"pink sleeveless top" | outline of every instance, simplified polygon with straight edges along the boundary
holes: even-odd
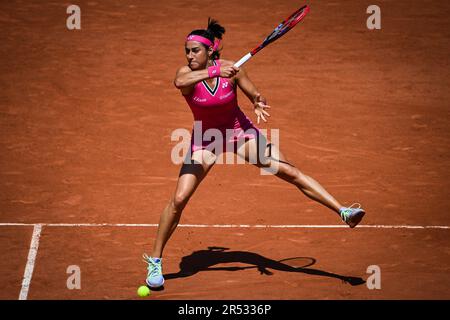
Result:
[[[257,136],[251,132],[259,132],[258,128],[255,127],[252,122],[240,109],[237,102],[237,98],[236,89],[231,80],[227,78],[215,77],[216,81],[215,85],[212,89],[205,80],[195,84],[193,91],[188,95],[184,96],[193,114],[195,121],[201,121],[201,132],[202,136],[206,130],[214,128],[220,130],[224,138],[223,150],[225,151],[226,144],[236,142],[242,139],[251,139]],[[194,141],[194,130],[198,130],[199,128],[194,127],[191,142],[191,151],[193,152],[197,150],[206,148],[212,141]],[[232,131],[232,135],[225,136],[227,130]],[[220,66],[220,62],[215,59],[214,64]],[[243,132],[248,130],[248,133]]]

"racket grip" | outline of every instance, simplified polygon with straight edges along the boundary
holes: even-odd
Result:
[[[237,62],[233,65],[238,68],[246,62],[252,57],[251,53],[248,53]]]

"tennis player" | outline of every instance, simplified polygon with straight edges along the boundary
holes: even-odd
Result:
[[[294,185],[307,196],[336,212],[344,222],[353,228],[360,222],[365,212],[358,203],[345,208],[315,180],[288,162],[276,145],[267,142],[266,138],[238,106],[236,90],[238,86],[253,103],[258,125],[261,119],[266,123],[269,116],[267,102],[249,78],[243,68],[234,67],[234,62],[220,59],[220,42],[226,30],[214,20],[209,19],[207,30],[193,30],[185,39],[185,52],[188,64],[178,69],[174,83],[186,100],[196,121],[201,121],[201,133],[212,128],[219,130],[225,137],[222,142],[224,152],[230,145],[236,148],[235,153],[246,160],[257,159],[254,164],[261,168],[267,168],[277,162],[276,176]],[[152,288],[161,287],[164,283],[162,272],[162,255],[164,247],[177,226],[183,210],[196,189],[212,167],[219,153],[209,148],[212,142],[206,139],[198,141],[192,137],[188,161],[182,165],[176,189],[161,216],[154,246],[151,256],[144,254],[144,260],[148,263],[146,283]],[[233,133],[227,135],[227,131]]]

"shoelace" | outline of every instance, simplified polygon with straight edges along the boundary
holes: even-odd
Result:
[[[360,209],[361,208],[361,204],[357,203],[353,203],[352,205],[347,208],[352,209]],[[357,208],[353,208],[354,204],[355,205],[359,206]]]
[[[153,261],[153,259],[146,254],[144,252],[143,256],[144,262],[146,262],[148,265],[147,269],[148,271],[148,276],[152,276],[150,277],[161,275],[161,263],[157,263]]]
[[[348,218],[348,214],[351,213],[351,209],[359,209],[361,208],[361,204],[357,203],[354,203],[342,211],[341,215],[345,220],[346,222]],[[353,207],[356,205],[358,207]]]

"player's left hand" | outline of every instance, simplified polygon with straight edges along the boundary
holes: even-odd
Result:
[[[267,122],[265,116],[270,117],[270,115],[266,110],[266,109],[272,108],[265,103],[267,103],[265,98],[263,97],[258,93],[257,94],[254,100],[254,111],[257,116],[257,121],[258,125],[260,123],[260,119],[263,119],[264,122]]]

